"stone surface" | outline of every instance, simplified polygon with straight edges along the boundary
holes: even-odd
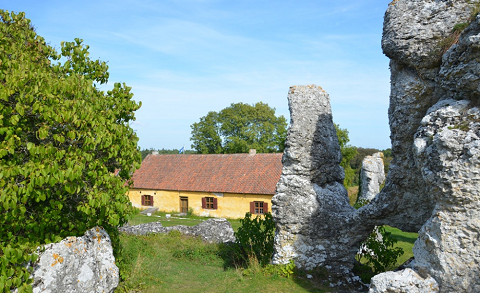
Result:
[[[474,5],[467,1],[412,1],[403,0],[390,7],[386,12],[383,44],[384,52],[391,58],[392,82],[392,91],[389,114],[392,133],[394,164],[403,164],[402,169],[394,168],[391,182],[402,186],[400,193],[408,188],[413,194],[417,188],[418,204],[427,201],[431,203],[428,218],[423,223],[414,247],[415,260],[410,266],[425,279],[433,277],[438,284],[440,292],[480,292],[479,264],[480,258],[479,242],[480,238],[479,180],[480,166],[478,159],[479,148],[478,101],[480,52],[477,40],[480,33],[479,18],[472,22],[460,36],[457,43],[445,48],[446,52],[439,52],[439,45],[450,35],[455,24],[466,22]],[[401,39],[392,38],[389,30],[398,30],[397,36],[406,34],[414,27],[418,27],[418,22],[423,25],[417,37]],[[436,60],[423,58],[430,51]],[[400,183],[409,181],[411,186]],[[393,23],[401,25],[394,28]]]
[[[385,15],[382,45],[384,52],[391,60],[391,89],[389,113],[393,157],[383,190],[369,203],[358,210],[350,209],[341,185],[343,174],[338,169],[338,146],[331,129],[331,114],[327,94],[315,86],[292,87],[289,94],[289,103],[292,120],[286,143],[283,173],[272,201],[272,208],[277,227],[274,262],[285,263],[292,258],[299,267],[310,268],[323,265],[334,273],[348,272],[354,260],[352,250],[358,249],[360,242],[366,238],[374,226],[387,224],[406,231],[419,232],[419,237],[414,247],[415,259],[405,271],[379,275],[374,292],[468,292],[480,292],[480,109],[480,19],[478,15],[456,39],[451,30],[457,24],[470,21],[471,12],[478,1],[424,0],[396,0],[391,2]]]
[[[344,173],[340,166],[341,156],[338,140],[332,119],[329,97],[323,89],[314,85],[294,86],[290,88],[288,98],[291,116],[291,123],[288,131],[283,158],[283,168],[281,177],[277,185],[276,193],[272,199],[272,213],[276,226],[274,264],[284,264],[293,259],[297,267],[311,269],[320,266],[326,266],[334,273],[341,275],[347,274],[353,266],[352,260],[357,252],[359,243],[367,237],[373,226],[365,225],[358,229],[354,217],[356,210],[350,206],[346,189],[342,185]]]
[[[113,292],[117,286],[119,281],[119,271],[115,263],[109,235],[101,228],[96,227],[86,232],[84,236],[80,237],[69,237],[58,243],[45,245],[39,252],[39,258],[37,262],[34,266],[33,279],[33,292],[55,293],[76,292]]]
[[[430,275],[437,280],[443,292],[480,292],[480,177],[480,112],[478,108],[471,108],[471,101],[450,99],[441,101],[431,108],[417,132],[415,142],[415,148],[417,155],[417,163],[422,166],[422,174],[434,199],[435,205],[433,214],[419,232],[419,237],[414,246],[415,261],[414,268],[424,276]]]
[[[387,272],[376,275],[372,278],[369,293],[382,293],[386,292],[393,293],[432,293],[439,292],[439,287],[435,280],[431,277],[424,279],[417,273],[411,269],[408,268],[401,271],[395,272]]]
[[[385,176],[383,157],[383,153],[379,152],[369,156],[367,156],[363,159],[360,174],[360,194],[358,195],[357,202],[360,201],[369,202],[374,199],[380,190],[380,186],[384,183],[386,177]]]
[[[225,218],[216,218],[214,219],[209,219],[195,226],[189,226],[181,225],[170,227],[163,227],[160,222],[154,222],[130,226],[125,226],[119,229],[119,230],[129,234],[142,235],[153,233],[167,233],[173,230],[178,230],[183,234],[197,237],[201,237],[205,242],[216,243],[234,242],[235,238],[233,229],[230,223]]]

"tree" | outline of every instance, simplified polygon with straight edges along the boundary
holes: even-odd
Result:
[[[58,241],[67,236],[81,235],[94,226],[103,226],[111,236],[115,251],[118,243],[116,226],[125,224],[132,208],[126,193],[131,175],[140,165],[141,157],[137,147],[138,138],[128,124],[135,119],[134,112],[141,106],[132,100],[133,95],[125,84],[115,83],[112,89],[106,92],[100,90],[97,85],[107,83],[109,75],[106,63],[88,58],[88,49],[79,38],[72,42],[62,42],[60,53],[46,43],[44,39],[36,33],[23,13],[15,14],[0,10],[0,266],[0,292],[8,292],[17,286],[21,291],[28,290],[30,268],[21,264],[37,258],[33,251],[38,245]]]
[[[259,153],[282,152],[284,148],[284,144],[286,136],[286,129],[287,125],[286,120],[283,116],[275,117],[275,108],[270,108],[267,104],[260,102],[253,105],[241,103],[233,103],[228,107],[218,112],[211,111],[205,116],[200,118],[200,121],[191,125],[192,131],[191,141],[193,142],[192,147],[198,153],[245,153],[252,149],[256,149]]]
[[[344,168],[345,172],[344,187],[348,187],[352,186],[355,180],[355,172],[350,165],[350,161],[354,158],[357,153],[357,148],[348,144],[349,143],[348,130],[340,128],[339,124],[334,124],[339,142],[341,150],[342,158],[340,165]]]

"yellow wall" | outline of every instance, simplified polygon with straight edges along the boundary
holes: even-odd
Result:
[[[199,192],[177,191],[153,190],[137,189],[130,189],[129,193],[129,197],[134,207],[145,209],[149,207],[141,205],[141,195],[151,195],[154,199],[154,207],[158,207],[160,211],[173,212],[180,212],[180,197],[188,197],[188,207],[192,209],[195,215],[211,217],[239,218],[243,218],[246,212],[250,212],[250,202],[255,201],[262,201],[268,203],[268,211],[271,212],[271,203],[272,195],[233,194],[229,193],[217,193]],[[212,197],[217,198],[217,209],[202,209],[202,197]]]

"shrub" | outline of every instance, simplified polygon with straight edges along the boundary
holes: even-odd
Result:
[[[237,247],[238,247],[238,259],[243,260],[244,263],[248,263],[249,258],[253,256],[257,259],[261,266],[267,265],[270,261],[273,255],[275,225],[271,213],[265,214],[264,218],[259,216],[252,218],[252,213],[246,213],[244,219],[240,220],[241,226],[235,234]]]
[[[362,257],[366,260],[366,262],[373,270],[375,274],[384,272],[390,269],[396,264],[397,260],[404,252],[401,247],[393,247],[398,240],[391,236],[391,232],[386,231],[385,226],[377,226],[367,239],[363,242],[356,258],[359,263]]]

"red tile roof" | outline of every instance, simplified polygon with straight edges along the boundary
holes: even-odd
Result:
[[[282,153],[277,153],[259,154],[208,154],[204,155],[196,154],[192,155],[186,154],[150,154],[144,159],[140,168],[133,174],[134,188],[143,189],[170,190],[214,192],[260,194],[274,194],[277,182],[279,181],[282,170]]]

